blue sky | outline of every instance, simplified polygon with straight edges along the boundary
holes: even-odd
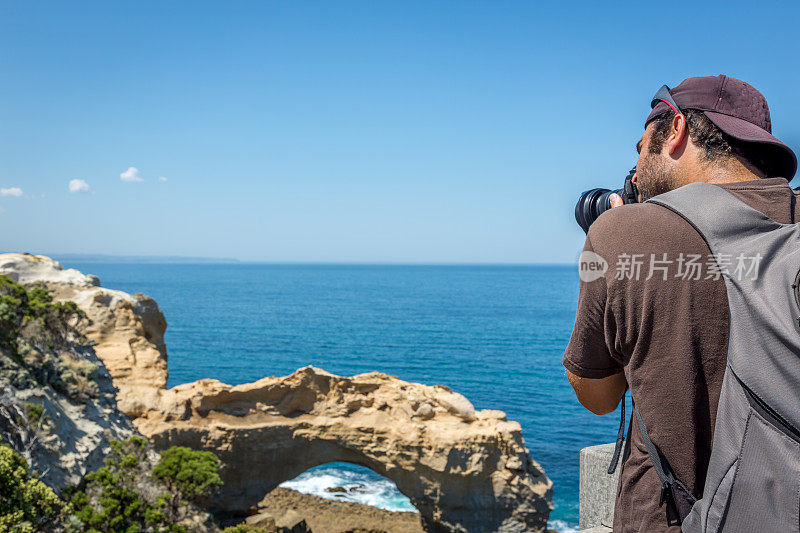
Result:
[[[4,2],[0,2],[0,196],[1,250],[43,253],[86,253],[210,256],[260,261],[286,261],[439,263],[573,262],[584,238],[573,219],[574,203],[582,189],[595,186],[619,186],[632,163],[651,95],[663,82],[673,86],[687,76],[725,73],[751,82],[768,97],[775,135],[800,150],[800,51],[796,27],[800,12],[797,3],[753,3],[460,2]]]

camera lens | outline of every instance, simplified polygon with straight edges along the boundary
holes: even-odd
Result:
[[[575,217],[579,226],[587,233],[591,225],[602,213],[611,208],[610,201],[610,195],[616,193],[621,195],[622,190],[612,190],[600,188],[596,188],[585,191],[580,197],[575,208]]]

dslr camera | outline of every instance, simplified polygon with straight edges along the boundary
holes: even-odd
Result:
[[[622,199],[624,204],[637,203],[639,194],[637,189],[632,180],[637,168],[633,167],[625,179],[623,188],[615,190],[600,188],[591,189],[582,193],[575,207],[575,217],[579,226],[587,233],[592,223],[604,212],[611,208],[610,199],[611,194],[617,193]]]

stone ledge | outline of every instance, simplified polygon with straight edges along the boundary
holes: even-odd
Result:
[[[580,509],[579,527],[583,530],[598,533],[602,531],[610,531],[613,524],[614,504],[620,467],[614,474],[609,475],[607,471],[614,449],[614,443],[586,447],[580,451],[580,459],[579,503]]]

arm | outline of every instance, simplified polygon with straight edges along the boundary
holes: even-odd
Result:
[[[604,378],[582,378],[567,370],[567,377],[576,394],[578,401],[587,409],[596,415],[604,415],[614,411],[622,398],[626,390],[626,380],[623,371]]]
[[[616,353],[613,341],[609,343],[606,336],[615,334],[616,326],[612,315],[606,314],[608,297],[606,279],[602,277],[591,281],[581,281],[579,287],[579,295],[574,328],[568,345],[564,354],[563,363],[567,371],[567,377],[576,394],[578,401],[591,412],[600,415],[610,413],[616,408],[626,389],[626,379],[623,370],[621,354]],[[584,246],[584,251],[598,252],[594,247],[590,237],[593,232],[592,228]],[[609,253],[605,250],[600,250],[600,255]]]

